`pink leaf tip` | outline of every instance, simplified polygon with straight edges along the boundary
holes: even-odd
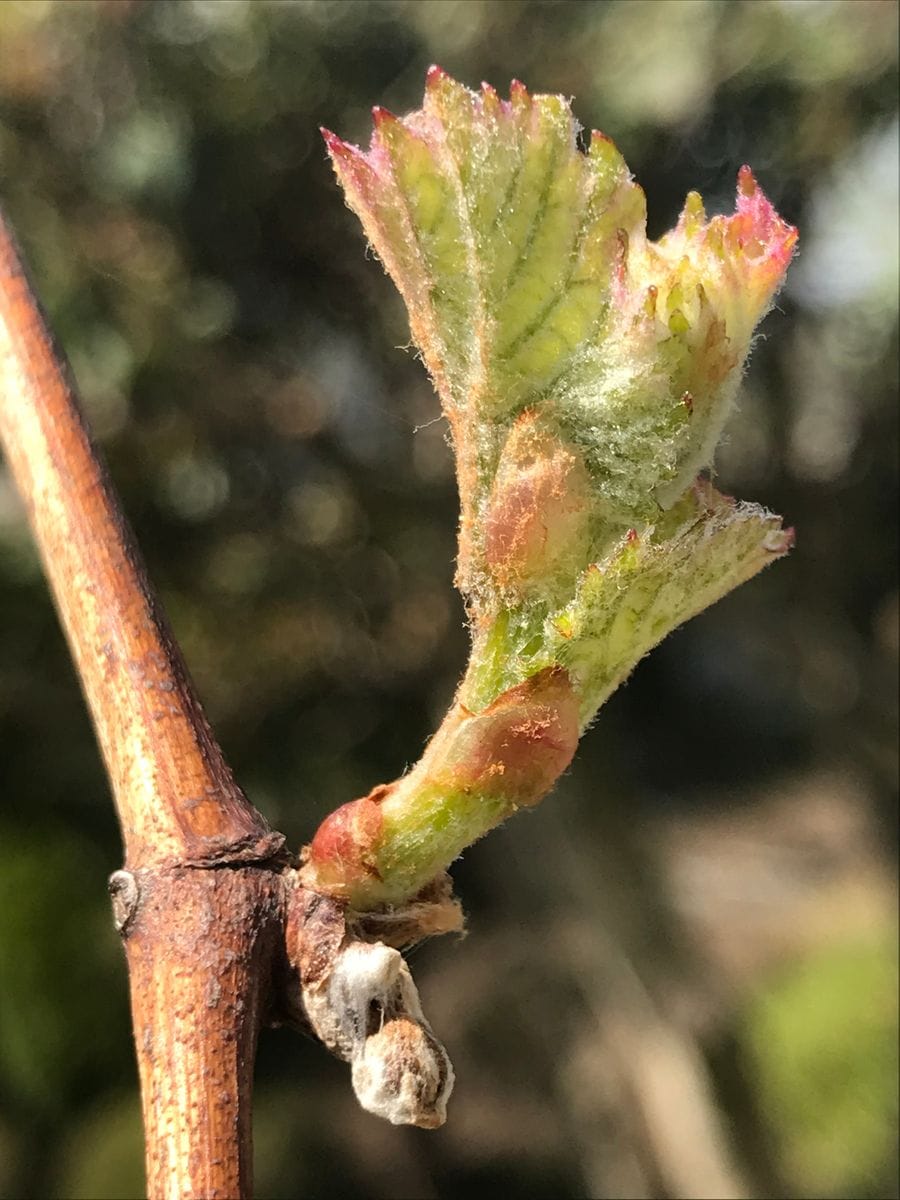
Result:
[[[372,115],[374,124],[377,129],[384,127],[386,125],[395,124],[400,120],[397,116],[387,108],[380,106],[375,106],[372,110]]]
[[[738,173],[736,211],[730,222],[730,233],[733,244],[738,244],[749,258],[765,261],[774,275],[780,277],[786,268],[798,237],[798,231],[781,218],[757,182],[749,166],[743,165]]]
[[[319,128],[329,154],[336,168],[340,162],[348,166],[360,157],[360,152],[358,148],[343,140],[331,131],[324,127]]]
[[[431,64],[427,70],[426,75],[426,86],[430,88],[438,85],[450,78],[447,72],[437,64]]]
[[[319,131],[329,151],[335,152],[340,148],[346,146],[341,138],[332,131],[322,125]]]

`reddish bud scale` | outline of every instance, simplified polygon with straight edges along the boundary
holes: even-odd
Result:
[[[332,882],[344,884],[355,879],[367,879],[377,874],[375,862],[383,821],[380,803],[393,785],[379,785],[368,796],[344,804],[331,813],[320,825],[309,848],[309,860],[325,888]]]
[[[531,411],[520,415],[507,440],[483,521],[485,561],[493,578],[501,587],[526,588],[551,584],[556,570],[582,548],[587,529],[590,483],[585,467],[574,452],[541,426]]]
[[[543,797],[570,763],[576,750],[579,734],[578,704],[567,671],[555,666],[545,670],[505,692],[482,713],[465,715],[454,732],[443,761],[437,764],[435,773],[450,789],[464,789],[507,799],[511,807],[532,806]]]

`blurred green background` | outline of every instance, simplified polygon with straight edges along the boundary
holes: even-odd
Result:
[[[436,1133],[394,1129],[356,1110],[346,1068],[284,1030],[263,1035],[255,1111],[259,1197],[691,1197],[732,1195],[883,1198],[896,1195],[897,979],[895,895],[897,679],[897,5],[889,0],[689,0],[533,3],[528,0],[0,2],[0,189],[215,727],[249,797],[299,847],[329,809],[398,774],[416,755],[448,702],[466,655],[462,605],[452,589],[456,515],[451,459],[426,374],[409,349],[405,312],[341,200],[316,130],[323,123],[352,140],[368,140],[370,104],[416,107],[432,60],[474,87],[482,80],[574,95],[578,119],[615,139],[647,193],[653,235],[672,225],[687,190],[700,188],[713,212],[730,207],[738,167],[746,161],[801,238],[801,253],[759,341],[718,463],[720,487],[780,511],[799,532],[794,554],[671,637],[608,705],[552,799],[472,849],[454,869],[471,934],[422,947],[414,962],[429,1013],[458,1068],[448,1126]],[[0,465],[0,1196],[130,1198],[142,1195],[141,1143],[124,965],[107,907],[106,876],[120,865],[119,839],[95,743],[18,501]]]

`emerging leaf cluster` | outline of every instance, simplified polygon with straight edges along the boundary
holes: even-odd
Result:
[[[411,329],[449,420],[456,457],[461,510],[458,578],[472,621],[473,653],[454,708],[417,769],[321,830],[311,850],[318,881],[364,905],[409,895],[509,810],[540,798],[572,756],[579,731],[646,652],[678,625],[788,550],[792,536],[765,510],[724,498],[699,474],[709,467],[736,391],[755,327],[769,307],[792,255],[797,232],[780,219],[746,167],[740,169],[735,214],[707,219],[699,195],[690,194],[676,228],[655,243],[647,239],[645,198],[611,140],[595,132],[582,153],[569,103],[559,96],[533,95],[514,82],[507,101],[486,85],[476,94],[432,67],[422,108],[402,119],[376,108],[371,146],[366,152],[324,133],[337,175],[372,244],[406,301]],[[485,714],[505,712],[502,738]],[[488,743],[473,734],[478,719]]]

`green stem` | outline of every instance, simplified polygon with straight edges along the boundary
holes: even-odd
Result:
[[[336,810],[322,824],[311,845],[305,870],[307,885],[347,900],[358,911],[401,902],[417,894],[471,844],[519,808],[533,806],[547,793],[572,760],[578,739],[578,705],[567,671],[553,666],[504,691],[481,712],[474,712],[457,699],[417,765],[408,775]],[[468,675],[459,694],[466,694]]]

